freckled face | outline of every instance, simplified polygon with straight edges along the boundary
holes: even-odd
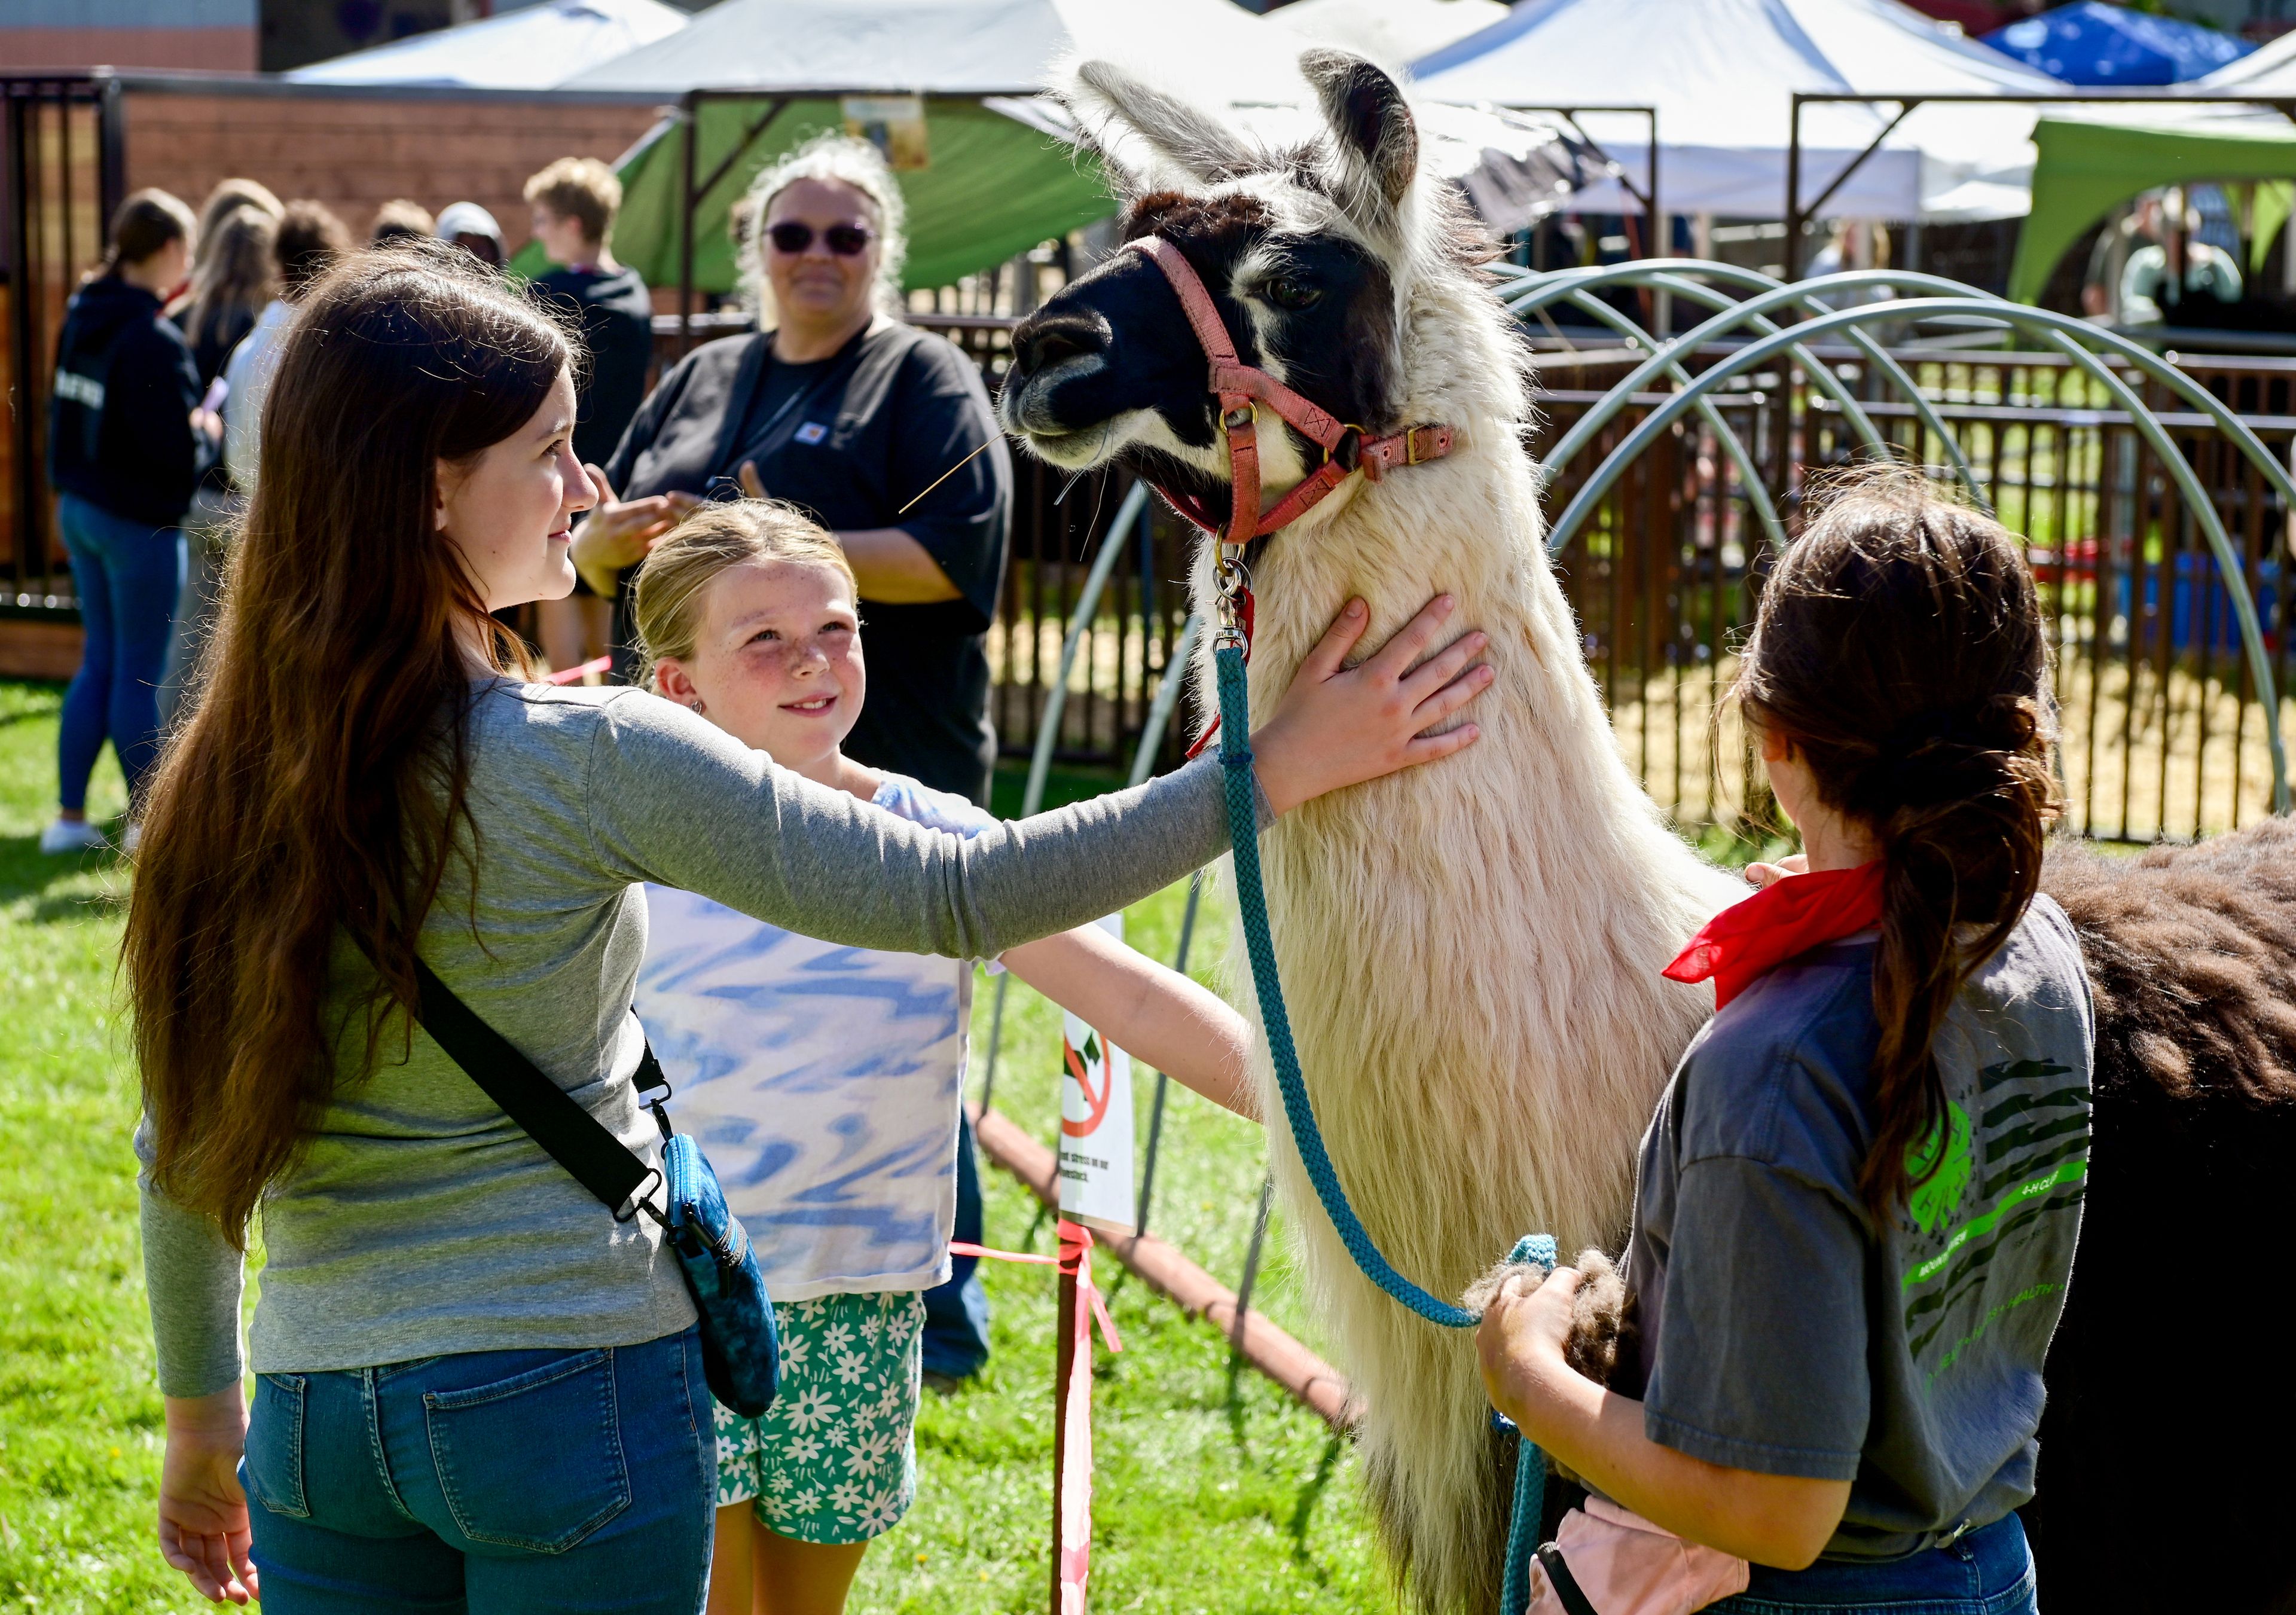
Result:
[[[802,767],[835,750],[856,724],[865,696],[865,677],[854,590],[843,573],[813,562],[773,561],[749,563],[723,572],[706,590],[694,657],[684,668],[708,717],[752,748],[766,751],[785,767]]]

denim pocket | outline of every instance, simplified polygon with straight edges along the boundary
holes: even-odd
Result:
[[[459,1529],[472,1541],[545,1553],[566,1552],[630,1505],[631,1492],[619,1428],[612,1352],[592,1350],[570,1355],[492,1384],[462,1390],[426,1392],[423,1398],[430,1450],[446,1503]]]
[[[260,1504],[273,1513],[299,1519],[310,1517],[304,1486],[304,1437],[307,1380],[299,1375],[266,1373],[258,1376],[243,1457],[244,1483]]]

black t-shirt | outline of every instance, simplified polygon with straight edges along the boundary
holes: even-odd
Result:
[[[581,379],[573,447],[584,463],[601,463],[614,451],[645,395],[646,376],[652,359],[652,301],[645,284],[636,270],[622,266],[609,273],[592,267],[557,267],[532,282],[532,295],[554,301],[578,316],[591,360]]]
[[[996,745],[988,717],[989,675],[985,640],[1001,585],[1011,518],[1011,466],[976,365],[947,340],[897,322],[881,319],[830,360],[802,366],[773,362],[768,333],[726,339],[701,347],[661,380],[605,467],[610,483],[626,499],[677,489],[708,497],[736,497],[739,464],[754,461],[765,490],[839,531],[899,527],[923,546],[959,592],[959,599],[927,604],[861,603],[870,696],[845,750],[857,761],[898,771],[986,805]]]
[[[736,446],[730,457],[737,480],[740,464],[770,452],[780,437],[792,435],[804,422],[792,423],[789,434],[781,430],[791,414],[809,402],[826,402],[825,397],[816,398],[840,366],[841,356],[798,365],[775,359],[768,353],[762,380],[754,390],[750,404],[732,439]]]

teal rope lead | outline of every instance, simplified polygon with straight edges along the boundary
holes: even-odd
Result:
[[[1471,1328],[1479,1322],[1477,1316],[1431,1294],[1398,1273],[1374,1244],[1351,1207],[1326,1151],[1307,1093],[1278,977],[1258,854],[1258,828],[1244,660],[1241,648],[1226,644],[1215,652],[1221,709],[1221,743],[1238,901],[1256,989],[1284,1110],[1310,1182],[1346,1248],[1367,1276],[1390,1295],[1431,1322],[1451,1328]]]
[[[1235,878],[1234,887],[1255,987],[1285,1115],[1312,1186],[1344,1246],[1368,1278],[1398,1301],[1435,1324],[1459,1330],[1476,1326],[1480,1316],[1437,1297],[1398,1273],[1379,1250],[1354,1211],[1326,1151],[1304,1082],[1278,975],[1258,852],[1258,822],[1244,653],[1232,640],[1219,644],[1215,652],[1220,709],[1220,743]],[[1516,1482],[1502,1602],[1505,1615],[1521,1615],[1528,1603],[1528,1563],[1540,1528],[1545,1490],[1545,1460],[1534,1443],[1519,1438]],[[1509,1258],[1515,1263],[1534,1262],[1551,1270],[1557,1263],[1556,1245],[1551,1234],[1525,1235]],[[1514,1428],[1494,1414],[1503,1429]]]

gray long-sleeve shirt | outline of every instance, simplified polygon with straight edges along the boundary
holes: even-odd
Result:
[[[644,1037],[629,1006],[647,933],[642,881],[693,890],[783,928],[860,947],[979,958],[1087,921],[1160,888],[1224,850],[1219,762],[1210,758],[1149,785],[961,839],[920,826],[785,771],[680,707],[638,691],[553,690],[503,681],[480,691],[470,717],[470,810],[477,838],[475,891],[458,860],[423,926],[422,955],[461,998],[642,1156],[658,1160],[659,1138],[631,1084]],[[473,1350],[636,1344],[683,1328],[694,1316],[676,1266],[648,1218],[619,1223],[480,1090],[426,1034],[395,1020],[372,1077],[343,1083],[296,1161],[260,1208],[266,1265],[250,1343],[258,1373],[340,1370]],[[163,1393],[203,1396],[238,1380],[242,1262],[211,1220],[174,1205],[151,1184],[149,1123],[138,1130],[147,1279]],[[341,1012],[373,974],[346,939],[333,956],[334,1011]],[[365,1031],[348,1016],[338,1069],[358,1070]]]

